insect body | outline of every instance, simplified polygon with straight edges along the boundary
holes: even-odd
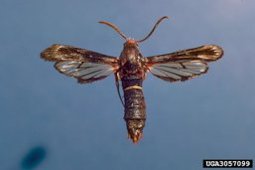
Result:
[[[122,84],[124,95],[124,101],[125,113],[124,118],[126,122],[129,136],[135,143],[142,137],[142,131],[145,125],[146,116],[145,105],[144,97],[142,89],[142,84],[145,77],[145,73],[146,71],[144,67],[143,58],[140,53],[138,49],[138,45],[136,41],[132,40],[128,40],[124,45],[124,48],[120,56],[120,69],[119,73]]]
[[[136,40],[128,38],[114,25],[105,21],[101,21],[100,23],[105,24],[111,27],[121,35],[126,41],[119,58],[106,55],[84,49],[63,45],[53,45],[42,52],[41,57],[46,60],[55,62],[55,67],[59,72],[77,79],[79,83],[90,83],[105,78],[114,72],[116,85],[120,99],[125,109],[125,113],[124,118],[126,122],[129,139],[130,137],[135,144],[141,139],[146,118],[146,107],[142,88],[142,84],[148,72],[161,79],[169,82],[182,81],[190,79],[207,72],[208,68],[207,63],[221,58],[223,54],[223,50],[218,45],[206,45],[191,49],[183,50],[172,53],[165,54],[148,57],[143,57],[139,50],[138,44],[149,38],[161,21],[168,17],[162,17],[157,22],[149,34],[143,40]],[[122,86],[124,95],[124,102],[122,99],[119,88],[120,81]]]

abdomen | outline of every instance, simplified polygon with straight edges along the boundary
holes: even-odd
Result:
[[[124,118],[126,122],[129,138],[131,138],[132,139],[134,143],[138,142],[139,140],[142,136],[142,131],[145,125],[146,115],[146,107],[143,93],[142,88],[142,84],[143,80],[141,79],[133,79],[132,77],[122,78],[122,84],[124,95],[124,99],[125,113]]]

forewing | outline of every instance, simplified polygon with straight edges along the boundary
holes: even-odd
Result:
[[[222,57],[223,53],[223,51],[219,46],[213,45],[206,45],[204,46],[198,47],[196,48],[179,51],[172,53],[154,56],[148,57],[145,59],[146,67],[147,71],[149,71],[155,76],[164,80],[172,82],[177,81],[182,81],[190,79],[202,74],[206,73],[208,69],[208,67],[207,63],[213,61],[214,61]]]
[[[77,79],[79,83],[87,83],[102,79],[108,76],[112,73],[118,70],[118,59],[114,57],[109,56],[95,52],[91,51],[70,46],[62,45],[53,45],[48,48],[41,53],[41,57],[46,60],[55,62],[55,67],[59,72],[71,77],[73,77]]]

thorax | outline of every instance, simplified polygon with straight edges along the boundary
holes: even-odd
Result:
[[[120,69],[119,73],[121,80],[130,80],[139,79],[143,79],[145,78],[144,65],[143,63],[144,59],[137,48],[133,47],[125,47],[121,53],[120,58]]]

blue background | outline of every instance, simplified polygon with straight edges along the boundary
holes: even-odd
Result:
[[[1,0],[0,11],[0,150],[0,170],[21,170],[21,162],[31,148],[40,146],[46,150],[45,159],[35,168],[39,170],[102,169],[120,170],[137,169],[171,169],[180,170],[184,169],[195,170],[202,169],[201,163],[203,159],[232,159],[255,158],[255,66],[255,54],[254,50],[255,38],[255,1],[249,0],[160,0],[156,1],[150,0],[131,0],[127,1],[113,0],[109,1],[55,0],[36,1],[32,0]],[[73,79],[60,74],[53,68],[53,64],[40,59],[39,55],[42,50],[54,43],[67,44],[119,57],[124,41],[111,29],[96,22],[106,20],[118,25],[126,35],[139,39],[145,36],[158,18],[167,14],[171,18],[163,22],[150,39],[140,45],[141,52],[144,56],[172,52],[177,50],[195,47],[205,44],[217,44],[223,47],[225,53],[222,59],[211,64],[208,74],[186,82],[176,83],[168,83],[149,75],[144,83],[144,90],[147,106],[148,119],[144,131],[144,137],[139,144],[135,145],[128,140],[125,124],[123,118],[123,109],[116,92],[113,75],[101,81],[86,85],[80,85]]]

